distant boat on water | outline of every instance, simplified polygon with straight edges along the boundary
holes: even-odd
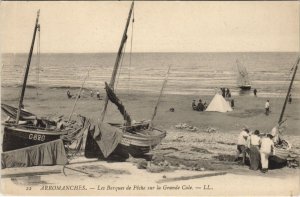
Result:
[[[251,88],[251,84],[248,73],[245,66],[241,65],[239,61],[237,60],[236,59],[237,67],[237,85],[240,89],[245,90],[250,90]]]

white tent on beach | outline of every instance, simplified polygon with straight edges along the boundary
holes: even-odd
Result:
[[[217,93],[213,98],[206,110],[207,111],[224,112],[232,111],[232,109],[228,102],[223,98],[223,96]]]

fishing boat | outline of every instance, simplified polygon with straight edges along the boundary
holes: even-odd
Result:
[[[236,60],[237,66],[237,86],[242,90],[249,90],[251,89],[251,85],[248,73],[246,69],[246,67],[242,66],[238,60]]]
[[[8,119],[1,123],[4,126],[3,133],[2,151],[4,152],[20,149],[53,141],[60,139],[64,139],[65,142],[70,143],[71,141],[71,136],[75,136],[82,131],[86,123],[86,119],[84,117],[80,117],[81,121],[64,121],[61,117],[55,120],[51,120],[46,118],[39,118],[34,114],[23,109],[23,102],[31,60],[35,41],[36,33],[40,30],[39,19],[39,12],[38,10],[34,28],[32,41],[30,51],[28,57],[27,64],[24,76],[19,100],[18,107],[15,107],[1,103],[1,109],[8,117]]]
[[[275,142],[274,153],[270,158],[270,161],[272,161],[278,164],[286,162],[288,157],[290,156],[290,151],[292,146],[293,145],[284,139],[279,139],[277,144]],[[300,57],[298,57],[296,64],[292,67],[293,73],[292,79],[291,79],[287,93],[283,106],[278,122],[277,126],[276,126],[272,129],[276,132],[273,132],[279,134],[279,129],[282,124],[285,120],[283,121],[283,118],[287,103],[292,87],[295,77],[298,67],[300,61]]]
[[[141,122],[133,124],[129,127],[124,126],[123,124],[117,123],[107,123],[114,128],[122,132],[122,137],[120,141],[113,151],[108,155],[103,154],[97,143],[93,137],[93,133],[89,132],[87,136],[86,144],[85,149],[85,156],[88,158],[98,157],[101,158],[106,158],[110,156],[119,156],[123,158],[127,158],[131,156],[134,157],[143,157],[159,144],[160,144],[161,140],[166,137],[166,131],[161,130],[157,128],[149,129],[149,123],[145,122]],[[129,132],[128,128],[129,130],[136,130],[136,132]]]
[[[276,163],[285,163],[287,160],[290,154],[291,147],[292,147],[290,143],[288,141],[284,140],[283,139],[280,145],[275,145],[274,150],[274,154],[270,156],[270,160]]]
[[[100,120],[94,129],[89,130],[86,141],[85,150],[85,157],[98,157],[107,158],[110,156],[120,156],[123,158],[127,158],[131,156],[136,157],[143,157],[156,146],[157,146],[166,135],[166,131],[153,127],[153,121],[162,92],[167,80],[167,75],[164,81],[151,121],[144,121],[136,122],[132,121],[130,116],[122,103],[115,93],[114,88],[115,81],[123,51],[124,45],[127,39],[127,32],[135,2],[132,2],[124,32],[118,52],[111,79],[109,84],[105,83],[106,96],[104,105]],[[115,104],[122,115],[125,123],[114,123],[104,122],[104,118],[107,110],[107,106],[109,101]]]

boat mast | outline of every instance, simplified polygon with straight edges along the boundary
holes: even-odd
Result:
[[[113,71],[109,85],[112,90],[114,90],[114,85],[116,77],[117,72],[119,67],[121,58],[124,45],[126,43],[127,37],[127,32],[131,17],[133,8],[134,6],[134,1],[132,1],[132,2],[128,17],[124,32],[122,38],[118,52]],[[103,122],[105,115],[108,103],[108,97],[106,94],[105,101],[105,102],[103,110],[101,116],[101,122]]]
[[[300,62],[300,57],[298,57],[298,59],[294,68],[294,72],[290,83],[289,87],[284,103],[280,116],[278,123],[280,124],[282,121],[284,113],[288,99],[292,86],[297,70],[299,62]]]
[[[168,79],[170,68],[172,66],[169,66],[168,70],[161,88],[159,96],[155,107],[154,110],[150,123],[150,128],[154,127],[153,126],[153,121],[156,115],[159,103],[160,103],[160,101],[163,91]]]
[[[38,23],[40,10],[38,10],[37,14],[36,21],[34,29],[32,41],[30,50],[28,58],[26,70],[24,76],[23,83],[20,95],[19,103],[18,108],[16,120],[16,124],[18,124],[20,118],[20,114],[23,103],[23,102],[25,91],[26,86],[27,82],[28,74],[31,61],[33,51],[35,40],[37,30],[39,30],[40,26]]]

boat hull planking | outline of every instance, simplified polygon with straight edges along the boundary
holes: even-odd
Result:
[[[2,150],[3,152],[22,148],[43,143],[48,142],[59,139],[61,135],[65,134],[65,132],[48,131],[29,129],[24,127],[20,128],[13,126],[11,127],[5,126],[4,129],[3,141],[2,146]]]

